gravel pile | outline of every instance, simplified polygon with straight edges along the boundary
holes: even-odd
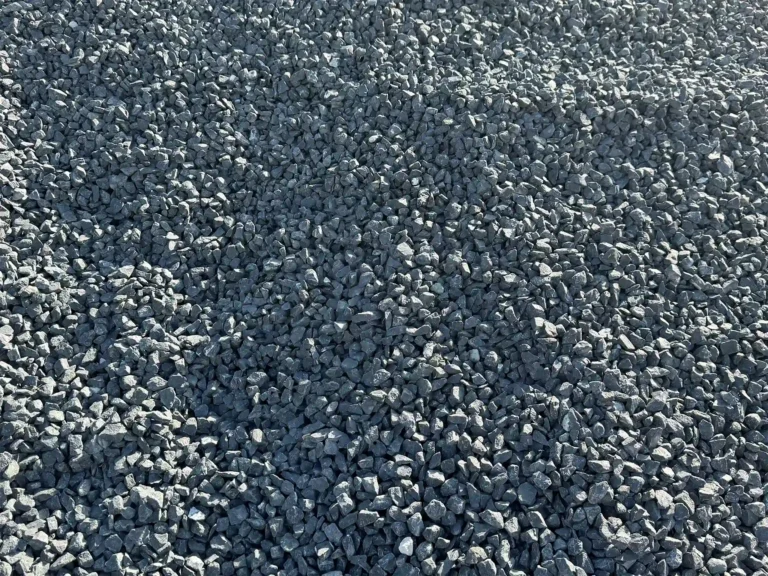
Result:
[[[402,576],[768,575],[768,222],[768,14],[764,2],[557,0],[459,2],[358,0],[4,0],[0,13],[0,576],[55,575],[245,576],[249,575]]]

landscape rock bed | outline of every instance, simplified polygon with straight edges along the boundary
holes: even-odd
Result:
[[[0,4],[0,575],[375,576],[768,575],[768,293],[768,112],[768,8],[763,2],[698,0],[600,1],[168,0],[6,0]]]

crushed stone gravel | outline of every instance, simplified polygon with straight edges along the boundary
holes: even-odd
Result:
[[[461,1],[405,0],[18,0],[0,2],[0,576],[254,576],[449,576],[768,575],[768,275],[768,9],[764,2],[564,0]]]

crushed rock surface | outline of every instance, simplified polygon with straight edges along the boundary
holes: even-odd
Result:
[[[95,575],[204,576],[449,576],[767,575],[768,571],[768,293],[768,112],[768,12],[761,1],[479,1],[285,0],[18,0],[0,2],[0,576]]]

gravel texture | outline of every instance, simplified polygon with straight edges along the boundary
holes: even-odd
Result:
[[[210,576],[449,576],[768,575],[768,249],[768,16],[765,2],[734,0],[400,2],[379,0],[1,0],[0,19],[0,576],[89,575]]]

